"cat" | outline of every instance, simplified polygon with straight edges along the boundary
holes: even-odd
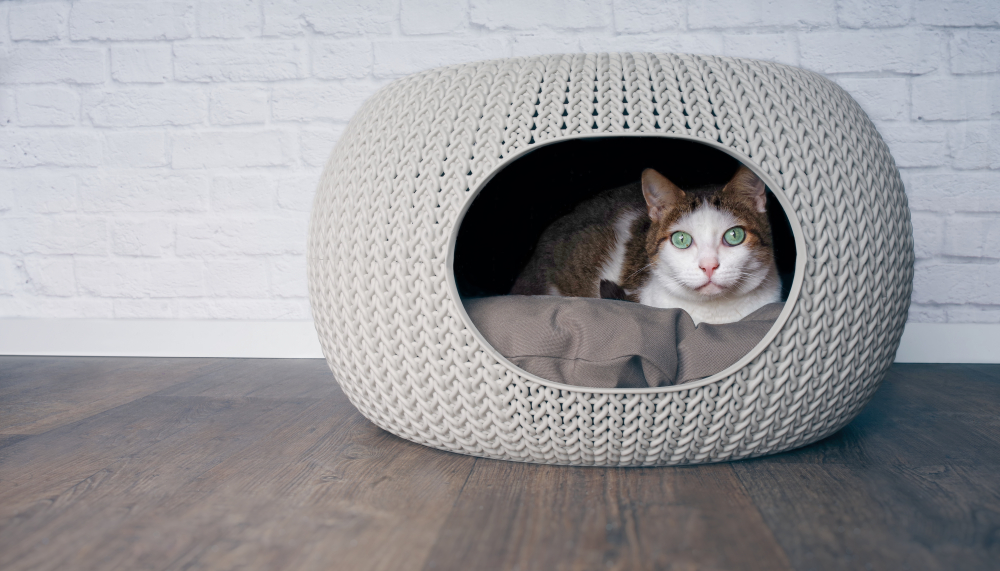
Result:
[[[660,308],[683,308],[696,324],[736,322],[766,304],[781,301],[781,284],[775,261],[771,231],[766,212],[765,186],[762,179],[742,164],[726,185],[711,185],[684,191],[654,169],[644,169],[639,182],[603,192],[577,206],[571,213],[553,222],[542,234],[532,256],[509,292],[513,295],[547,295],[620,299]]]

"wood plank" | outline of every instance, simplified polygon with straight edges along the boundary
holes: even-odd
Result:
[[[771,570],[790,569],[788,561],[728,465],[673,468],[621,469],[545,466],[479,459],[427,562],[426,569],[749,569]]]
[[[984,372],[1000,371],[1000,366],[977,370],[963,365],[896,365],[868,407],[844,430],[812,446],[766,458],[734,463],[733,468],[796,568],[829,569],[995,569],[1000,553],[995,531],[1000,525],[1000,436],[996,411],[1000,401],[1000,380]]]
[[[869,404],[847,427],[817,444],[793,451],[768,457],[769,462],[794,463],[836,463],[856,465],[983,465],[1000,466],[1000,383],[978,373],[973,374],[963,365],[894,365],[882,386]],[[1000,366],[992,367],[1000,372]]]
[[[324,359],[225,359],[224,364],[224,373],[194,377],[173,385],[156,394],[163,396],[195,396],[217,398],[247,398],[312,399],[332,397],[341,398],[342,393]]]
[[[16,503],[20,509],[0,531],[0,569],[60,569],[71,563],[77,569],[137,568],[173,560],[178,567],[327,568],[331,560],[350,562],[351,569],[398,569],[422,566],[421,545],[428,551],[475,459],[431,450],[399,439],[376,428],[357,413],[323,371],[323,391],[333,386],[338,396],[324,399],[228,398],[153,395],[114,410],[122,419],[94,417],[108,425],[145,418],[165,430],[177,425],[177,414],[156,416],[156,411],[199,408],[209,412],[190,414],[191,422],[138,450],[116,445],[125,455],[112,458],[98,446],[79,452],[91,464],[100,457],[111,463],[52,496],[44,492],[66,482],[46,482],[39,491],[22,478],[18,483]],[[28,442],[8,462],[18,467],[26,457],[44,455],[50,442],[68,436],[55,431]],[[254,392],[274,381],[262,375],[242,386],[232,385],[223,394]],[[53,538],[44,552],[34,548],[42,538]],[[0,482],[16,479],[0,472]],[[33,490],[37,501],[24,505]],[[72,464],[77,475],[82,467]]]
[[[23,440],[31,436],[30,435],[22,434],[9,434],[5,435],[0,435],[0,448],[14,444]]]
[[[321,360],[43,359],[0,358],[0,408],[18,398],[25,412],[7,432],[0,432],[0,569],[330,569],[625,569],[629,568],[782,569],[990,569],[1000,557],[995,530],[1000,528],[1000,366],[895,365],[869,407],[842,432],[811,446],[775,456],[729,464],[677,468],[625,469],[555,467],[476,459],[422,447],[380,431],[353,409]]]
[[[834,464],[777,464],[762,461],[738,463],[734,468],[796,569],[856,569],[963,570],[996,569],[996,561],[1000,560],[1000,547],[994,539],[1000,519],[1000,502],[997,498],[996,472],[994,468],[963,466],[887,467]]]
[[[80,422],[59,428],[0,449],[0,520],[10,517],[38,501],[62,493],[123,458],[129,458],[177,433],[190,434],[237,407],[235,401],[218,399],[182,399],[151,396],[110,410]]]
[[[152,409],[178,405],[212,409],[212,415],[201,414],[177,431],[147,447],[119,457],[71,487],[52,496],[41,498],[12,517],[0,530],[0,569],[59,569],[70,565],[84,569],[93,554],[100,554],[101,537],[128,537],[134,533],[133,522],[143,516],[161,520],[172,500],[180,490],[229,457],[242,453],[257,442],[255,434],[275,432],[299,418],[332,424],[340,422],[338,415],[331,417],[329,404],[303,401],[281,401],[265,399],[214,400],[195,397],[148,397],[130,407],[137,417]],[[49,547],[59,558],[32,548],[43,538],[49,538]],[[105,565],[103,560],[94,563],[94,569]],[[133,549],[124,549],[123,554],[133,553]]]
[[[914,406],[924,411],[943,412],[959,412],[963,414],[985,414],[1000,415],[1000,376],[1000,367],[996,366],[957,364],[896,364],[887,373],[886,394],[881,397],[892,400],[894,406]]]
[[[173,385],[193,380],[218,370],[224,363],[217,359],[146,359],[78,357],[70,358],[0,357],[0,434],[40,434],[57,427],[72,423],[156,392]]]

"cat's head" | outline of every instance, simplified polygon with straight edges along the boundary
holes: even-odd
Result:
[[[647,251],[652,261],[651,278],[676,296],[694,301],[700,301],[723,297],[738,297],[755,289],[766,279],[774,264],[772,237],[766,210],[765,185],[759,177],[742,164],[730,181],[725,184],[684,191],[654,169],[646,169],[642,174],[642,189],[651,223],[647,236]]]

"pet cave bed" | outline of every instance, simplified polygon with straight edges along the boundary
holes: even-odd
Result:
[[[312,213],[308,243],[308,282],[315,325],[328,364],[350,401],[374,424],[401,437],[431,447],[488,458],[558,464],[617,466],[649,466],[727,461],[793,449],[828,436],[850,422],[868,402],[894,358],[907,315],[913,274],[912,232],[903,186],[888,149],[856,102],[832,82],[802,69],[750,60],[689,54],[565,54],[449,66],[405,77],[381,89],[361,107],[341,137],[321,177]],[[605,389],[564,385],[527,373],[500,355],[473,325],[460,298],[453,269],[456,236],[468,208],[492,177],[530,150],[567,141],[608,136],[683,138],[716,147],[758,172],[788,214],[797,249],[795,275],[785,307],[768,333],[748,354],[718,374],[691,383],[651,388]]]

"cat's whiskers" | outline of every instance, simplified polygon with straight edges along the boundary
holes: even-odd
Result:
[[[655,264],[655,262],[652,262],[637,270],[625,278],[623,281],[627,281],[631,279],[631,278]]]

